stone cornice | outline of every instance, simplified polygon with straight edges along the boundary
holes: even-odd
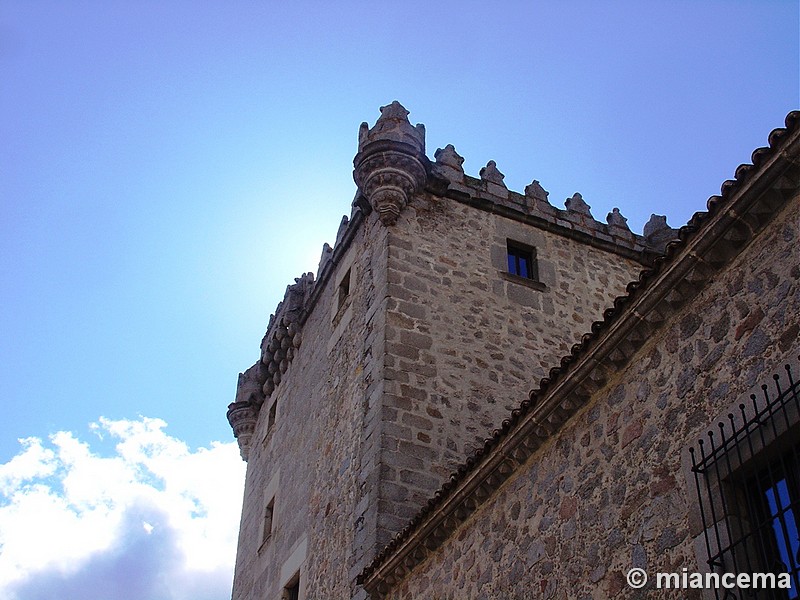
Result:
[[[664,255],[655,260],[652,268],[643,271],[638,280],[628,285],[627,295],[616,299],[613,305],[561,362],[493,434],[450,478],[411,522],[375,559],[357,579],[374,598],[382,597],[435,549],[493,493],[518,467],[603,386],[611,375],[624,365],[662,323],[705,286],[712,274],[735,257],[764,226],[790,201],[797,202],[800,185],[800,112],[791,112],[786,119],[786,128],[773,131],[769,139],[770,147],[753,152],[753,165],[742,165],[736,171],[736,180],[723,183],[722,194],[708,200],[708,212],[695,214],[687,225],[679,230],[679,239],[668,244]]]

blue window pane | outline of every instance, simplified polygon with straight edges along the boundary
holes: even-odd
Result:
[[[509,245],[507,254],[508,268],[508,273],[528,279],[536,279],[536,266],[534,260],[535,254],[534,250],[518,248]]]
[[[792,570],[796,565],[794,558],[800,554],[800,543],[794,511],[791,507],[791,502],[786,479],[781,479],[774,486],[765,490],[765,495],[768,505],[778,552],[778,557],[785,566],[785,572]],[[789,599],[798,598],[798,591],[794,584],[788,594]]]

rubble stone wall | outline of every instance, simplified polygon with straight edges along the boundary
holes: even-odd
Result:
[[[385,395],[379,543],[383,545],[404,526],[458,465],[475,449],[580,338],[643,268],[638,262],[555,233],[448,198],[424,194],[414,198],[389,230],[388,246]],[[536,249],[539,277],[536,282],[508,275],[507,240],[515,241]]]
[[[698,571],[696,495],[685,464],[687,450],[756,385],[767,382],[788,362],[797,362],[800,345],[800,202],[795,197],[769,227],[724,268],[694,300],[664,323],[631,361],[515,473],[513,477],[402,583],[390,592],[389,598],[473,599],[580,598],[642,597],[626,585],[624,576],[631,567],[644,568],[648,573]],[[698,590],[661,591],[662,597],[701,598]],[[520,400],[497,395],[498,404]],[[482,331],[492,332],[491,322]]]

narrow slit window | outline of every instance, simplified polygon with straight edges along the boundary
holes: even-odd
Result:
[[[274,401],[269,410],[268,417],[267,432],[270,433],[275,424],[276,418],[276,413],[277,401]]]
[[[267,542],[271,536],[273,526],[274,508],[275,500],[273,496],[265,508],[264,515],[263,527],[262,544]]]
[[[275,428],[276,417],[276,413],[277,401],[273,401],[269,409],[268,413],[266,429],[263,436],[262,445],[265,449],[272,437],[272,434]]]
[[[349,297],[350,293],[350,279],[351,271],[348,269],[341,281],[338,288],[338,304],[337,308],[340,309],[343,307]]]
[[[299,600],[300,596],[300,590],[299,573],[293,582],[285,588],[285,592],[284,597],[288,600]]]
[[[508,269],[509,274],[528,279],[538,281],[538,269],[536,261],[536,249],[532,247],[521,244],[508,241],[507,247]]]

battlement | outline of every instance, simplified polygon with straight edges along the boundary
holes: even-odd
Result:
[[[549,204],[547,192],[536,179],[526,187],[523,194],[508,190],[504,182],[504,176],[492,159],[480,170],[479,179],[466,175],[463,169],[464,158],[459,155],[452,144],[436,150],[432,163],[425,154],[425,128],[421,123],[413,127],[408,120],[408,112],[398,101],[381,108],[381,115],[372,129],[365,122],[360,126],[358,152],[354,160],[354,178],[359,190],[379,213],[381,221],[388,226],[393,225],[412,196],[422,190],[434,196],[452,199],[567,235],[573,234],[626,254],[637,253],[646,264],[663,251],[666,240],[673,239],[677,231],[667,226],[665,217],[652,215],[642,235],[633,234],[627,225],[627,220],[616,207],[606,217],[606,224],[593,218],[589,206],[578,192],[565,201],[565,211]]]
[[[434,180],[429,187],[443,196],[547,230],[633,258],[645,265],[650,264],[655,257],[663,252],[666,242],[675,238],[677,231],[666,224],[666,217],[653,214],[645,226],[643,235],[633,233],[627,225],[627,220],[616,207],[606,215],[606,223],[599,222],[591,213],[591,209],[579,192],[565,200],[565,209],[560,209],[550,204],[548,198],[549,194],[535,178],[525,189],[523,194],[508,189],[504,182],[504,174],[498,170],[495,161],[491,160],[480,170],[479,178],[465,175],[462,166],[464,160],[449,143],[444,149],[438,149],[435,154],[436,162],[431,165]]]

